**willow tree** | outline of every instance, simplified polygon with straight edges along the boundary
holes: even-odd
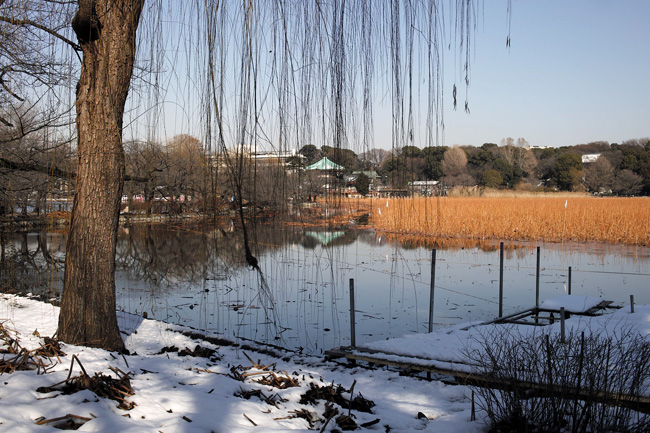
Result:
[[[123,115],[132,75],[136,51],[136,35],[144,0],[79,0],[79,8],[71,24],[81,47],[83,55],[81,74],[76,90],[77,170],[73,207],[67,243],[64,279],[58,334],[63,341],[119,350],[124,348],[115,313],[115,257],[120,206],[125,172],[125,161],[123,145]]]
[[[74,202],[66,251],[65,273],[58,334],[61,340],[119,350],[123,348],[115,313],[115,254],[119,209],[125,170],[123,145],[124,138],[124,117],[135,64],[141,61],[139,72],[148,76],[137,84],[138,102],[133,104],[133,116],[148,119],[148,124],[130,129],[132,134],[149,135],[163,120],[160,108],[168,83],[182,82],[187,88],[176,92],[176,105],[194,105],[185,111],[201,121],[192,131],[178,131],[201,137],[207,151],[220,154],[226,162],[225,178],[240,204],[247,179],[255,179],[256,165],[246,162],[246,154],[266,145],[277,150],[299,149],[309,143],[366,152],[372,147],[377,93],[389,99],[390,134],[393,150],[409,145],[432,146],[439,143],[444,125],[442,114],[443,70],[442,52],[452,46],[457,78],[469,86],[470,47],[481,0],[392,0],[282,1],[256,2],[249,0],[198,0],[187,2],[144,0],[79,0],[70,23],[78,42],[74,42],[69,28],[53,28],[23,16],[31,5],[47,4],[60,9],[62,18],[72,3],[55,0],[0,0],[0,22],[39,33],[74,49],[82,63],[75,96],[77,147],[77,170]],[[251,265],[258,263],[246,243],[246,258]],[[141,16],[148,30],[142,38]],[[456,106],[457,86],[453,85],[453,101]],[[174,79],[159,77],[171,73]]]

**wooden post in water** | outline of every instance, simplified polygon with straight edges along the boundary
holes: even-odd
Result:
[[[475,399],[475,394],[474,390],[472,390],[471,399],[471,412],[470,421],[476,421]]]
[[[630,295],[630,301],[631,313],[634,313],[634,295]]]
[[[350,330],[351,334],[350,337],[351,343],[351,347],[356,347],[355,323],[355,307],[354,284],[354,279],[350,278],[349,282],[350,288]]]
[[[500,266],[499,289],[499,318],[503,317],[503,279],[504,257],[504,244],[502,241],[500,244]]]
[[[571,288],[572,282],[572,268],[570,265],[568,268],[568,295],[571,295],[572,293],[572,286]]]
[[[564,307],[560,307],[560,340],[563,344],[564,343],[566,339],[566,329],[564,326],[564,320],[566,316],[564,312]]]
[[[428,332],[431,333],[432,331],[434,311],[434,294],[435,278],[436,256],[436,249],[432,249],[431,275],[430,286],[430,294],[429,313]]]
[[[431,273],[430,286],[430,300],[429,309],[428,332],[431,333],[433,326],[434,306],[434,296],[435,278],[436,256],[436,249],[432,249]],[[431,380],[431,373],[428,371],[426,376],[428,380]]]
[[[536,272],[536,306],[539,306],[539,302],[540,282],[540,248],[538,245],[537,250]]]

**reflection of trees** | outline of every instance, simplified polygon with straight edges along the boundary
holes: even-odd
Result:
[[[201,274],[200,264],[206,262],[207,249],[204,237],[193,233],[182,233],[177,230],[173,230],[146,225],[127,228],[120,231],[118,238],[116,261],[116,265],[127,270],[134,278],[154,284],[170,283],[176,280],[182,280],[198,278]]]
[[[117,267],[126,270],[132,278],[157,286],[184,283],[196,284],[206,280],[220,280],[232,277],[248,266],[245,259],[244,246],[241,234],[229,220],[220,226],[195,224],[191,225],[139,225],[119,229],[116,261]],[[4,290],[27,291],[45,294],[48,289],[60,290],[61,276],[56,274],[63,269],[65,238],[64,234],[36,233],[25,232],[6,236],[0,244],[0,285]],[[256,256],[264,256],[274,251],[280,251],[290,245],[299,245],[309,249],[316,248],[320,243],[301,229],[260,223],[252,228],[252,247]],[[327,248],[352,244],[361,232],[349,231],[327,244]]]
[[[0,283],[4,290],[17,291],[27,291],[38,292],[49,288],[58,290],[58,284],[53,284],[56,280],[49,278],[53,273],[62,270],[64,257],[57,252],[62,251],[63,237],[59,236],[53,237],[44,233],[30,234],[24,232],[15,234],[9,239],[3,239],[0,248]]]
[[[151,225],[133,226],[119,231],[116,260],[117,267],[127,270],[133,278],[157,285],[181,282],[197,282],[207,279],[223,279],[248,266],[245,260],[245,249],[241,233],[229,221],[219,226],[194,224],[173,226],[169,225]],[[302,230],[279,227],[275,225],[260,224],[252,228],[252,247],[256,256],[262,256],[273,250],[278,250],[289,244],[303,244],[305,238]],[[332,244],[341,245],[353,242],[355,234],[351,239],[347,233]]]

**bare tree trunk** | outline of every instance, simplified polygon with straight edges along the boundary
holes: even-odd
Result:
[[[152,187],[151,186],[151,182],[145,182],[144,189],[144,198],[146,213],[147,216],[150,216],[152,212],[152,204],[154,196],[154,192]]]
[[[65,274],[58,333],[59,338],[65,342],[100,347],[110,350],[124,350],[116,318],[114,270],[119,211],[125,168],[124,151],[122,145],[122,119],[132,73],[135,54],[135,36],[144,0],[79,0],[79,10],[72,23],[83,51],[83,62],[80,80],[77,87],[76,109],[77,113],[78,165],[70,231],[66,248]]]

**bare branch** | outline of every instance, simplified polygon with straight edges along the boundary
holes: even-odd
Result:
[[[72,41],[53,30],[36,22],[27,19],[21,20],[16,19],[3,16],[0,16],[0,21],[19,26],[31,26],[39,29],[57,38],[71,46],[75,51],[81,51],[81,47],[76,43]]]
[[[6,120],[1,116],[0,117],[0,123],[8,127],[13,127],[14,125],[8,121]]]
[[[24,98],[22,98],[16,94],[6,85],[6,81],[4,80],[4,76],[7,72],[13,70],[10,68],[6,68],[8,69],[4,69],[0,75],[0,83],[7,93],[8,93],[13,97],[18,100],[22,102],[24,102]]]
[[[49,176],[57,178],[66,178],[73,179],[76,177],[76,173],[60,169],[56,167],[48,167],[33,163],[27,163],[12,161],[8,159],[0,157],[0,168],[5,168],[18,171],[32,171],[48,175]],[[152,179],[149,177],[140,177],[125,175],[124,177],[124,181],[139,182],[147,182]]]

